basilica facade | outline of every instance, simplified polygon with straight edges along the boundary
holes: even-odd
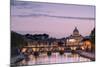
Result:
[[[65,45],[70,46],[77,46],[81,45],[81,40],[82,42],[83,37],[79,32],[79,31],[76,26],[75,29],[74,29],[72,34],[67,38],[67,43],[66,41],[67,44]]]

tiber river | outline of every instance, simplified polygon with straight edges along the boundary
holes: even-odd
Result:
[[[50,64],[54,63],[52,64],[57,63],[63,63],[76,62],[83,62],[92,61],[90,59],[82,57],[77,54],[67,53],[62,54],[64,55],[59,55],[59,53],[52,53],[52,55],[51,56],[47,56],[45,52],[44,54],[40,54],[39,57],[34,57],[33,55],[29,55],[29,60],[25,60],[25,59],[18,63],[18,65],[31,65],[44,64]]]

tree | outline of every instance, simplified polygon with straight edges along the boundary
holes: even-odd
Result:
[[[92,43],[95,44],[95,27],[91,32],[90,36],[91,38]]]
[[[11,31],[11,45],[12,49],[14,47],[21,47],[27,44],[24,38],[24,36],[13,31]]]
[[[92,52],[95,52],[95,27],[91,32],[90,36],[92,43]]]

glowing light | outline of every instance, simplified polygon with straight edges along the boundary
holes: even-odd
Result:
[[[33,51],[36,51],[36,48],[32,48]]]
[[[26,52],[27,48],[23,48],[21,52]]]
[[[77,40],[73,39],[68,40],[71,42],[75,42]]]
[[[71,50],[76,50],[76,47],[71,47]]]

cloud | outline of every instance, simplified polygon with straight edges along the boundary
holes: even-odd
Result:
[[[23,12],[23,9],[26,13],[26,11],[29,12],[41,12],[45,13],[43,12],[49,13],[52,11],[46,10],[41,9],[44,8],[44,5],[38,2],[33,2],[29,1],[25,2],[27,1],[23,1],[11,0],[11,11],[13,11],[17,12],[18,13],[20,11]],[[17,11],[15,11],[15,10],[16,10]],[[22,11],[21,11],[21,10],[22,10]]]
[[[14,6],[16,8],[11,8],[12,13],[11,14],[12,17],[23,17],[21,18],[28,17],[49,17],[54,18],[67,19],[74,19],[87,20],[94,20],[96,19],[92,17],[83,17],[77,16],[75,17],[71,16],[67,16],[67,13],[63,15],[58,15],[63,12],[56,11],[59,10],[59,7],[58,10],[57,7],[54,7],[57,9],[55,11],[55,9],[52,9],[51,10],[47,8],[50,8],[50,6],[53,8],[54,6],[51,6],[50,4],[46,4],[42,3],[41,4],[38,2],[32,3],[34,2],[28,1],[27,2],[25,1],[11,0],[11,6]],[[73,10],[71,9],[70,9],[71,11]],[[83,13],[82,15],[84,16]],[[66,7],[65,9],[67,9]],[[70,13],[69,11],[68,13]],[[76,13],[78,13],[77,11]],[[87,16],[87,14],[85,15]],[[61,10],[61,7],[60,8]]]
[[[30,9],[35,7],[36,8],[36,7],[41,7],[41,5],[39,5],[38,3],[34,3],[30,1],[18,1],[18,0],[11,0],[10,4],[11,6],[14,6],[18,8],[21,8],[22,9],[22,8],[24,9],[25,8],[27,9],[27,8],[30,8]],[[18,7],[19,6],[19,7]]]
[[[47,14],[27,14],[25,15],[12,15],[15,17],[43,17],[41,16],[46,17],[56,18],[67,19],[74,19],[87,20],[95,20],[95,18],[89,17],[76,17],[64,16],[51,15]]]
[[[11,6],[17,6],[24,5],[22,6],[30,4],[30,2],[21,1],[15,0],[11,0],[10,2]]]

